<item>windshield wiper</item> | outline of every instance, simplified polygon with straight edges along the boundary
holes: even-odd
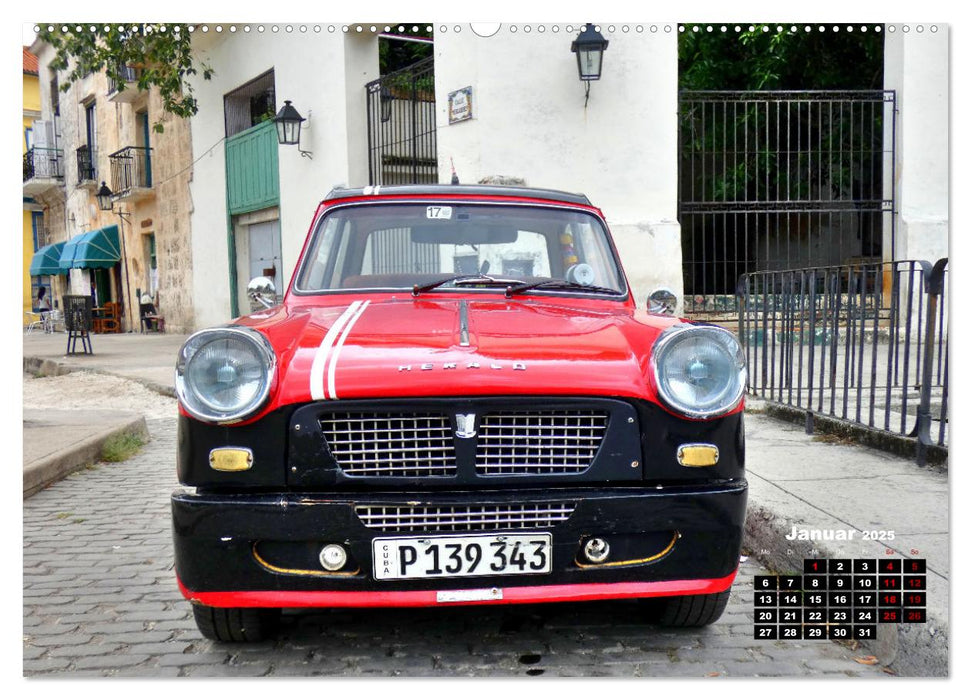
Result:
[[[465,274],[461,275],[455,275],[430,283],[423,285],[415,284],[412,291],[412,295],[416,297],[420,294],[450,283],[459,284],[459,283],[474,284],[483,284],[506,285],[514,284],[520,280],[514,280],[495,278],[482,274]]]
[[[597,293],[606,293],[616,295],[620,295],[619,291],[615,289],[583,284],[566,280],[558,279],[551,279],[533,283],[524,283],[507,287],[505,294],[506,298],[511,298],[512,296],[532,289],[541,288],[566,289],[573,289]]]

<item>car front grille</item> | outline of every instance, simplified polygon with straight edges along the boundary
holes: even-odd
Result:
[[[456,465],[452,431],[448,416],[439,414],[399,413],[347,413],[324,414],[319,420],[320,426],[332,454],[342,471],[349,476],[370,477],[447,477],[456,475]]]
[[[509,529],[525,529],[548,528],[568,519],[577,505],[571,502],[541,502],[543,503],[428,506],[394,505],[360,505],[355,508],[358,517],[366,527],[392,532],[410,532],[425,531],[436,532],[489,531]]]
[[[480,425],[476,455],[476,473],[482,476],[578,474],[589,468],[603,441],[609,418],[607,411],[587,410],[570,411],[566,410],[491,413],[484,416]]]

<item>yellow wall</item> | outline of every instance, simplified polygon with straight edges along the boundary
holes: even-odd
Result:
[[[23,274],[23,311],[32,311],[33,303],[29,268],[33,255],[33,233],[31,211],[23,210],[23,257],[24,261]],[[41,112],[39,80],[37,76],[23,74],[23,129],[30,127],[35,117],[26,115],[28,111]],[[26,140],[23,130],[20,137],[22,145],[22,152],[26,152]]]

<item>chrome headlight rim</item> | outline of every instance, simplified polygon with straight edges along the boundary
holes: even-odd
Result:
[[[732,412],[738,407],[745,393],[747,381],[747,371],[739,342],[734,334],[720,326],[679,323],[666,328],[654,343],[651,356],[651,366],[655,388],[662,403],[670,409],[689,418],[703,420],[723,416]],[[700,410],[696,407],[687,405],[673,398],[665,392],[660,373],[660,361],[669,347],[676,341],[687,335],[710,334],[726,339],[730,347],[734,345],[735,354],[741,357],[741,366],[737,369],[738,385],[728,401],[717,407],[710,410]]]
[[[192,417],[204,422],[218,424],[237,423],[258,413],[265,405],[276,383],[277,362],[275,352],[268,340],[263,334],[244,326],[227,326],[201,330],[189,336],[180,349],[176,367],[176,391],[180,404]],[[265,378],[260,392],[244,406],[234,411],[225,411],[207,410],[208,407],[201,405],[192,398],[193,391],[187,386],[186,371],[191,359],[199,350],[210,342],[227,337],[236,337],[243,338],[252,344],[265,367]],[[189,349],[193,352],[186,356]]]

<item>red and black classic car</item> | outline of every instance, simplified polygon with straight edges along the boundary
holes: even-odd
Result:
[[[675,626],[705,626],[722,615],[738,565],[746,501],[742,402],[746,371],[738,342],[726,329],[672,318],[670,296],[650,309],[637,309],[602,213],[581,194],[506,186],[418,185],[335,190],[320,204],[282,303],[265,300],[275,291],[270,280],[257,277],[250,291],[270,307],[189,337],[176,362],[179,400],[178,477],[184,487],[172,495],[177,577],[204,636],[225,641],[252,641],[269,634],[281,609],[317,607],[434,606],[645,598],[654,621]]]

